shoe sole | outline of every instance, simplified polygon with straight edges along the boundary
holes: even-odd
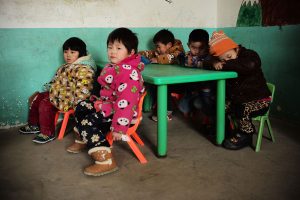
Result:
[[[157,119],[153,119],[151,116],[151,120],[155,122],[159,122],[158,121]],[[167,121],[172,121],[172,118],[167,117]]]
[[[244,145],[245,146],[241,146],[234,148],[230,147],[232,148],[227,147],[224,143],[222,145],[225,149],[234,151],[242,149],[246,147],[251,147],[252,143],[253,143],[252,138],[248,140],[250,141],[246,142],[249,143]]]
[[[19,130],[19,132],[22,134],[26,134],[24,135],[29,134],[37,134],[41,132],[39,131],[35,131],[27,132]]]
[[[50,140],[44,141],[33,140],[35,139],[31,140],[35,143],[40,144],[44,144],[52,141],[56,138],[54,137],[52,138],[48,139]]]
[[[65,150],[70,153],[77,154],[81,152],[82,151],[74,151],[69,149]]]
[[[109,171],[98,173],[93,173],[85,172],[84,170],[84,174],[90,176],[101,176],[112,173],[118,171],[119,168],[117,167]]]

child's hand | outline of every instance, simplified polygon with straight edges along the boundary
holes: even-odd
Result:
[[[213,64],[214,69],[219,70],[221,70],[223,67],[224,62],[217,62]]]
[[[158,63],[157,58],[152,58],[151,61],[151,63]]]
[[[121,133],[113,132],[112,135],[114,141],[118,141],[122,140],[122,134]]]
[[[192,61],[193,63],[192,58],[192,57],[193,56],[189,55],[187,57],[187,62],[186,66],[192,67],[192,63],[193,65]]]
[[[93,102],[97,100],[100,100],[100,98],[95,95],[91,95],[89,99],[89,100]]]
[[[97,113],[98,112],[101,110],[102,104],[103,103],[102,100],[98,100],[94,102],[94,107]]]

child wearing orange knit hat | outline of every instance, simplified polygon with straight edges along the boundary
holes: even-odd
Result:
[[[233,130],[229,137],[224,140],[223,145],[226,149],[237,150],[252,144],[252,136],[255,132],[255,128],[250,118],[260,115],[262,115],[268,111],[271,100],[271,94],[267,86],[265,77],[262,71],[260,56],[254,51],[237,44],[222,31],[214,31],[209,42],[211,55],[217,57],[218,61],[213,63],[213,67],[215,70],[230,71],[237,71],[238,77],[234,79],[229,79],[226,83],[226,114],[238,124],[236,130]]]

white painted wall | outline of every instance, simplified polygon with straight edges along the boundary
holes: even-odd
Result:
[[[55,28],[106,27],[118,27],[122,26],[129,27],[202,27],[208,28],[227,27],[235,27],[240,6],[244,0],[153,0],[54,0],[0,0],[0,28]],[[259,0],[245,0],[253,2]]]
[[[118,27],[122,26],[129,27],[198,27],[213,28],[217,26],[217,4],[218,0],[131,0],[51,0],[0,0],[0,28],[59,28],[82,27]]]

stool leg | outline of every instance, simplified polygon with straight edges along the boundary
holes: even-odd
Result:
[[[272,142],[275,142],[275,140],[273,132],[271,127],[270,120],[268,119],[265,121],[267,122],[267,126],[269,131],[269,133],[271,137]]]
[[[63,121],[61,127],[59,134],[58,139],[59,140],[63,139],[64,135],[67,125],[69,118],[69,114],[67,111],[64,115]]]
[[[136,142],[142,146],[144,146],[144,143],[137,134],[136,132],[132,133],[131,135],[135,140]]]
[[[58,118],[59,118],[60,113],[58,111],[55,116],[54,127],[56,127]]]
[[[264,129],[264,125],[265,121],[263,118],[261,118],[259,128],[257,139],[256,148],[255,147],[255,152],[259,152],[261,147],[262,137]]]
[[[148,163],[147,162],[147,161],[143,154],[141,152],[132,139],[131,139],[128,141],[127,142],[134,153],[142,164]]]

